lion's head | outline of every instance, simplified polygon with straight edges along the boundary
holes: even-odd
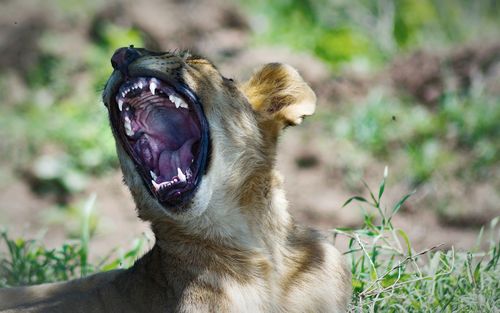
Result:
[[[299,124],[304,116],[314,112],[316,98],[313,92],[296,71],[290,66],[276,63],[268,64],[255,72],[248,82],[239,85],[221,75],[213,64],[207,60],[184,52],[169,52],[161,53],[130,47],[118,49],[112,57],[113,72],[107,83],[103,96],[103,100],[108,110],[119,157],[126,183],[129,187],[142,217],[148,220],[167,218],[178,220],[199,216],[209,208],[225,205],[226,201],[243,201],[243,189],[249,189],[258,194],[265,194],[266,174],[270,172],[274,164],[276,139],[281,129],[286,126]]]

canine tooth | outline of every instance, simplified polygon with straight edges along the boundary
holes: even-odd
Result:
[[[163,183],[160,184],[156,183],[153,179],[151,182],[153,185],[156,191],[158,191],[161,187],[161,186]]]
[[[129,118],[127,117],[129,116],[125,116],[125,120],[124,124],[125,130],[127,135],[131,137],[132,135],[133,137],[134,133],[131,126],[131,122]]]
[[[170,184],[169,182],[163,182],[159,184],[157,183],[153,180],[151,180],[151,182],[153,185],[156,191],[157,191],[163,187],[166,186],[168,187]]]
[[[180,105],[181,108],[188,109],[189,108],[186,102],[185,102],[181,100]]]
[[[186,181],[186,177],[180,168],[177,168],[178,173],[177,174],[178,177],[181,182],[185,182]]]
[[[157,88],[157,84],[155,82],[151,81],[149,87],[152,94],[155,95],[155,89]]]
[[[120,111],[122,111],[123,107],[123,103],[124,103],[123,99],[119,99],[118,102],[118,106]]]
[[[157,179],[157,175],[152,171],[150,171],[150,174],[154,181],[155,180]]]
[[[143,83],[140,81],[138,84],[140,89],[144,88],[143,87]]]

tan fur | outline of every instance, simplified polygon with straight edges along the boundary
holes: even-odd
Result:
[[[304,116],[314,113],[316,96],[294,68],[276,63],[266,65],[256,72],[249,81],[239,86],[221,76],[214,66],[207,60],[183,54],[166,53],[155,57],[143,49],[142,56],[128,67],[130,75],[161,74],[165,78],[183,81],[196,93],[199,98],[210,126],[212,153],[208,169],[192,200],[178,214],[165,210],[147,191],[132,161],[117,142],[117,150],[126,183],[131,190],[140,217],[150,222],[156,237],[156,245],[130,269],[108,272],[69,282],[0,290],[0,312],[238,312],[345,312],[351,294],[350,273],[340,253],[313,230],[297,227],[288,213],[280,175],[274,170],[277,138],[281,130],[286,126],[299,124]],[[105,104],[111,104],[111,86],[119,79],[116,71],[110,78],[103,96]]]

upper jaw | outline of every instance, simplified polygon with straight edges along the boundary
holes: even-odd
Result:
[[[165,208],[174,211],[180,208],[184,208],[186,203],[192,198],[204,174],[208,157],[209,143],[209,127],[200,102],[195,93],[186,85],[181,82],[173,82],[163,75],[150,76],[154,71],[141,70],[144,74],[149,73],[148,77],[136,76],[123,77],[120,73],[114,73],[108,81],[103,97],[108,110],[114,135],[129,157],[135,164],[135,169],[140,175],[149,193]],[[158,178],[161,174],[161,170],[156,172],[144,166],[143,161],[137,154],[129,143],[137,134],[137,130],[122,119],[126,110],[136,109],[128,97],[145,90],[151,95],[165,92],[164,96],[168,98],[173,110],[190,110],[199,123],[199,144],[197,148],[196,155],[193,159],[194,165],[187,168],[178,167],[175,171],[175,175],[167,178]],[[160,106],[160,109],[168,110],[170,108]],[[138,106],[148,106],[149,104],[143,103]],[[163,124],[159,124],[162,128]]]

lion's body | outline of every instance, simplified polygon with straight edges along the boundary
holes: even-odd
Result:
[[[312,230],[298,228],[288,213],[281,178],[274,168],[277,137],[283,126],[299,124],[303,115],[311,115],[314,110],[315,96],[296,71],[287,66],[276,64],[267,65],[247,83],[239,87],[221,76],[211,63],[203,59],[166,53],[161,56],[144,56],[127,66],[130,72],[152,69],[184,81],[198,95],[210,126],[212,148],[209,165],[193,199],[182,208],[182,213],[166,212],[147,190],[133,163],[121,145],[116,145],[126,183],[132,192],[140,217],[151,222],[156,238],[155,246],[130,269],[98,274],[75,281],[37,286],[0,290],[0,312],[7,312],[227,312],[298,312],[344,312],[350,297],[350,274],[339,252]],[[106,89],[104,101],[109,104],[110,90]],[[109,85],[117,78],[112,76]]]

